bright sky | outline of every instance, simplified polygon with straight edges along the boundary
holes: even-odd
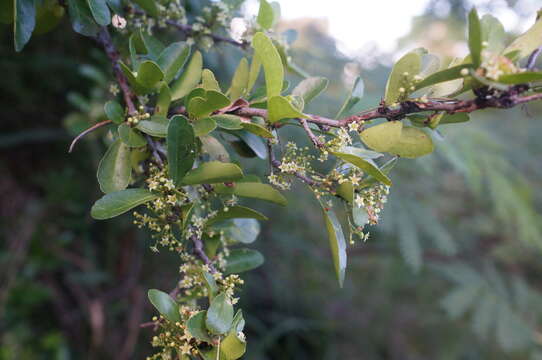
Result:
[[[293,19],[303,17],[328,18],[331,35],[338,39],[341,50],[348,54],[353,54],[357,50],[366,48],[375,43],[380,50],[385,52],[394,50],[398,39],[409,32],[413,16],[421,15],[431,0],[336,0],[332,1],[326,0],[277,0],[281,5],[282,17],[286,19]],[[523,31],[533,23],[536,11],[541,6],[538,0],[519,0],[516,4],[514,10],[507,8],[505,0],[470,0],[478,9],[481,15],[488,12],[487,5],[492,7],[491,13],[501,20],[507,31]],[[247,10],[248,14],[257,14],[258,2],[254,0],[248,4]],[[444,16],[448,10],[446,2],[443,1],[440,10]],[[522,21],[516,14],[531,15]]]

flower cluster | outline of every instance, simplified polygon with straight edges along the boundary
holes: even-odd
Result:
[[[369,188],[360,190],[359,192],[356,192],[354,202],[357,207],[361,207],[365,208],[368,214],[368,223],[371,225],[375,225],[379,222],[380,215],[379,215],[384,206],[387,201],[387,197],[389,193],[389,186],[381,184]]]
[[[290,189],[291,185],[290,179],[284,175],[291,175],[295,174],[310,177],[313,172],[311,164],[311,161],[315,159],[315,156],[310,154],[308,147],[299,148],[295,142],[288,142],[285,147],[285,151],[281,163],[279,167],[280,173],[273,173],[267,177],[271,184],[282,190],[286,190]]]

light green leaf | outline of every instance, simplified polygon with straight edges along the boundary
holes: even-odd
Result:
[[[230,330],[232,323],[234,314],[233,307],[230,301],[225,293],[221,293],[214,297],[207,312],[205,322],[207,329],[212,333],[216,335],[221,335],[226,333]]]
[[[466,113],[456,113],[454,114],[444,114],[444,115],[440,120],[439,124],[443,124],[458,123],[465,122],[469,121],[469,115]]]
[[[238,359],[243,356],[246,350],[246,340],[239,338],[237,331],[232,331],[221,341],[220,351],[226,359],[230,360],[234,360]]]
[[[128,66],[121,61],[119,63],[121,69],[123,73],[126,77],[130,85],[134,91],[137,95],[142,95],[148,93],[147,89],[142,86],[138,81],[135,75]]]
[[[207,311],[200,311],[189,318],[186,324],[188,330],[193,337],[200,341],[211,343],[212,340],[207,331],[205,324],[205,320]]]
[[[158,83],[164,79],[164,74],[160,68],[155,62],[151,61],[145,61],[140,64],[136,78],[137,82],[144,88],[149,92],[155,88]]]
[[[148,55],[151,60],[156,61],[165,48],[165,46],[157,37],[150,34],[143,28],[140,28],[138,34],[140,40],[140,44],[144,46],[145,51]]]
[[[97,201],[96,201],[91,210],[91,215],[94,219],[101,220],[113,218],[149,201],[156,199],[158,196],[145,189],[136,188],[138,189],[128,189],[109,193],[105,195]]]
[[[247,86],[247,90],[246,92],[247,94],[251,92],[259,76],[259,75],[261,68],[261,63],[258,57],[254,56],[251,63],[249,73],[249,77]]]
[[[536,21],[536,23],[523,34],[514,40],[503,52],[504,56],[512,53],[517,52],[517,58],[520,59],[528,56],[536,49],[542,45],[542,17]]]
[[[217,160],[223,162],[229,162],[230,160],[229,154],[223,145],[213,136],[208,135],[206,136],[201,136],[200,140],[202,144],[202,150],[201,148],[202,153],[208,155],[210,160]]]
[[[361,158],[366,160],[369,159],[376,159],[385,156],[381,153],[377,152],[358,147],[348,146],[344,146],[340,148],[339,152],[354,155]]]
[[[171,44],[161,52],[157,60],[158,65],[164,74],[164,81],[168,83],[173,80],[185,63],[190,53],[190,47],[183,42],[177,42]]]
[[[499,20],[490,14],[486,14],[480,19],[480,24],[482,31],[482,40],[488,43],[483,49],[490,52],[490,53],[495,55],[501,53],[505,46],[505,42],[507,38],[506,32],[503,26]]]
[[[194,132],[197,137],[206,135],[213,131],[217,126],[216,122],[211,118],[210,117],[206,117],[195,121],[193,125]]]
[[[292,95],[301,96],[303,99],[305,104],[307,104],[321,93],[327,88],[329,82],[326,78],[322,77],[311,77],[303,80],[296,86],[292,92]]]
[[[283,206],[287,206],[287,200],[280,192],[269,185],[255,182],[239,182],[232,186],[219,185],[215,186],[215,191],[220,194],[233,194],[242,197],[252,198],[272,202]]]
[[[230,105],[231,103],[227,97],[221,93],[213,90],[208,90],[205,94],[205,98],[197,96],[190,99],[188,105],[188,111],[191,117],[195,118],[199,118],[208,116],[215,111],[221,109]]]
[[[197,50],[193,55],[190,61],[187,66],[177,80],[174,81],[171,85],[172,100],[174,101],[180,99],[184,97],[198,85],[201,79],[203,62],[202,54]]]
[[[336,274],[340,287],[342,287],[344,282],[345,272],[347,260],[346,247],[346,243],[340,222],[338,220],[333,210],[326,210],[322,205],[322,209],[328,235],[329,243]]]
[[[514,74],[509,74],[503,75],[499,77],[498,82],[511,85],[520,84],[538,81],[542,81],[542,72],[533,72],[528,71]]]
[[[274,123],[282,119],[289,118],[305,118],[306,116],[295,108],[286,97],[280,96],[274,96],[269,99],[268,104],[268,120],[270,123]]]
[[[345,101],[336,116],[337,120],[349,114],[353,107],[360,101],[363,96],[364,92],[364,83],[362,78],[358,76],[355,80],[351,90]]]
[[[171,92],[167,84],[163,83],[160,89],[156,104],[154,111],[154,114],[157,115],[167,116],[170,104],[171,104]]]
[[[429,154],[434,151],[434,146],[431,137],[421,130],[414,127],[404,126],[402,130],[400,138],[398,142],[387,150],[391,153],[402,157],[411,158],[420,157]]]
[[[462,72],[463,68],[469,70],[473,68],[473,64],[463,64],[455,66],[440,71],[432,74],[425,78],[421,81],[415,84],[415,90],[421,89],[425,87],[452,80],[463,78]]]
[[[109,9],[105,0],[87,0],[88,5],[95,20],[98,24],[102,26],[106,26],[110,24],[111,20],[111,15]]]
[[[349,163],[354,165],[360,169],[365,173],[373,177],[384,184],[392,187],[392,183],[390,179],[375,166],[369,162],[357,156],[350,154],[338,152],[331,152],[336,156]]]
[[[119,136],[123,143],[129,147],[141,147],[147,145],[146,139],[136,130],[131,127],[125,123],[122,123],[118,128]]]
[[[258,221],[254,219],[250,218],[239,218],[233,220],[233,225],[225,229],[225,236],[234,240],[242,243],[247,244],[251,243],[255,241],[260,232],[260,225]]]
[[[94,36],[98,33],[99,27],[95,22],[89,7],[85,0],[67,0],[68,4],[68,10],[70,18],[74,31],[82,35],[87,36]],[[33,2],[30,0],[23,0],[24,3]]]
[[[267,94],[267,98],[270,99],[275,96],[279,96],[282,88],[284,76],[284,70],[281,58],[273,43],[265,34],[258,32],[253,36],[253,45],[256,55],[263,66],[266,84]]]
[[[97,178],[101,189],[104,193],[108,193],[125,189],[129,183],[131,174],[130,153],[130,148],[123,143],[119,138],[114,142],[113,142],[99,163],[97,173]]]
[[[269,29],[273,26],[274,20],[274,13],[273,9],[267,0],[260,0],[260,6],[259,11],[257,17],[257,23],[264,29]]]
[[[139,121],[136,127],[139,130],[151,136],[164,138],[167,136],[167,132],[169,121],[165,116],[159,115],[154,115],[149,120],[145,120]]]
[[[153,305],[159,312],[163,316],[168,320],[175,323],[181,321],[178,304],[172,299],[170,295],[162,291],[155,289],[150,289],[148,292],[148,297],[150,301]]]
[[[208,290],[209,298],[210,299],[211,299],[215,296],[218,291],[218,287],[215,279],[212,274],[204,270],[202,270],[202,275],[206,286]]]
[[[211,120],[212,119],[216,122],[218,127],[229,130],[238,130],[243,129],[242,123],[241,119],[237,116],[228,114],[224,114],[220,115],[215,115],[211,116]]]
[[[169,176],[175,185],[179,186],[183,178],[192,167],[193,166],[196,154],[195,147],[195,138],[194,131],[187,118],[181,115],[175,115],[170,121],[167,132],[167,142],[168,168]]]
[[[221,93],[221,90],[218,82],[215,77],[214,73],[211,70],[207,69],[203,69],[202,74],[202,88],[206,90],[212,90]]]
[[[482,39],[482,31],[479,17],[475,7],[469,12],[468,19],[468,44],[470,52],[470,56],[473,64],[475,68],[479,67],[481,63]]]
[[[273,134],[267,129],[259,124],[243,122],[241,124],[242,128],[258,136],[266,138],[274,138]]]
[[[353,204],[352,207],[352,216],[354,224],[358,227],[359,227],[363,228],[369,221],[369,215],[365,207],[359,207],[355,204]]]
[[[232,101],[234,101],[245,96],[247,90],[249,79],[249,69],[248,62],[246,58],[242,58],[233,76],[230,88],[228,91],[229,96]]]
[[[118,102],[114,101],[109,101],[105,103],[104,107],[104,111],[108,119],[112,121],[112,122],[116,124],[120,124],[125,121],[124,120],[124,110]]]
[[[393,104],[403,99],[411,92],[410,87],[414,85],[413,80],[415,75],[419,73],[421,69],[421,55],[417,50],[412,52],[408,53],[398,60],[393,67],[387,82],[386,87],[384,100],[387,105]]]
[[[361,132],[360,136],[363,142],[370,148],[379,152],[386,152],[396,144],[401,137],[403,126],[402,121],[389,121],[373,126]]]
[[[230,251],[229,255],[225,258],[226,264],[225,275],[233,274],[238,273],[249,271],[256,268],[260,266],[264,263],[264,259],[263,255],[259,252],[255,250],[243,248],[244,249],[234,249]]]
[[[243,171],[236,165],[232,163],[224,163],[217,161],[204,162],[198,167],[188,172],[186,176],[182,180],[182,184],[186,185],[203,184],[208,184],[237,181],[243,177]]]
[[[248,218],[260,220],[269,220],[266,216],[255,210],[239,205],[234,205],[236,206],[229,207],[227,211],[221,210],[213,217],[207,221],[206,226],[209,226],[217,222],[218,222],[230,219],[239,218]]]

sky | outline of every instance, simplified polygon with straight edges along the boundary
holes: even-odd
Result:
[[[430,0],[335,0],[331,2],[327,0],[276,0],[281,4],[282,17],[286,19],[293,19],[303,17],[328,18],[330,34],[338,40],[340,50],[347,54],[352,55],[362,49],[372,48],[375,44],[381,52],[390,52],[395,49],[397,40],[409,32],[412,18],[423,13]],[[525,31],[534,21],[536,10],[542,6],[538,0],[519,0],[515,6],[514,10],[507,8],[505,0],[471,0],[470,2],[478,8],[480,15],[488,12],[490,5],[492,14],[500,19],[507,31]],[[254,0],[247,4],[247,13],[256,15],[259,1]],[[446,2],[442,0],[441,12],[444,17],[448,11]],[[517,13],[525,15],[525,18],[520,18]]]

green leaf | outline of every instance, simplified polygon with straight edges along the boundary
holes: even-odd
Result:
[[[387,82],[386,86],[384,99],[386,104],[389,105],[393,104],[403,99],[411,92],[410,87],[414,85],[413,80],[414,76],[420,72],[421,68],[421,57],[419,52],[415,51],[408,53],[398,60],[393,67]]]
[[[499,20],[490,14],[486,14],[480,19],[480,24],[482,31],[482,40],[488,43],[483,49],[495,55],[501,53],[505,46],[505,42],[507,38],[506,32],[503,26]]]
[[[259,11],[257,17],[257,23],[264,29],[269,29],[273,26],[274,20],[274,13],[273,9],[267,0],[260,0],[260,6]]]
[[[243,331],[245,325],[245,321],[243,317],[242,311],[240,308],[236,313],[233,320],[232,325],[232,327],[231,331],[237,333]]]
[[[257,211],[243,206],[237,205],[228,208],[229,211],[221,210],[213,217],[207,221],[206,226],[209,226],[217,222],[218,222],[230,219],[239,218],[248,218],[260,220],[269,220],[266,216]]]
[[[194,131],[187,118],[181,115],[175,115],[170,121],[167,132],[167,143],[168,165],[169,176],[175,185],[179,186],[183,178],[192,167],[193,166],[196,154],[195,147],[195,138]]]
[[[206,271],[202,270],[202,275],[207,288],[208,289],[209,299],[211,299],[215,296],[218,291],[218,287],[215,279],[212,274]]]
[[[248,271],[256,268],[260,266],[264,263],[264,259],[263,255],[259,252],[255,250],[243,248],[244,249],[234,249],[230,251],[229,255],[225,258],[226,264],[225,275],[240,273]]]
[[[190,99],[188,105],[188,111],[191,117],[195,118],[199,118],[208,116],[215,111],[226,107],[231,104],[230,100],[226,96],[219,92],[212,90],[208,90],[205,94],[206,97],[204,98],[197,96]]]
[[[289,118],[305,118],[306,116],[295,108],[286,97],[280,96],[274,96],[269,99],[268,104],[268,120],[270,123],[274,123],[282,119]]]
[[[193,127],[195,135],[197,137],[206,135],[213,131],[217,126],[216,122],[211,118],[210,117],[206,117],[198,120],[193,123]]]
[[[140,64],[136,78],[137,82],[144,88],[149,92],[155,88],[158,83],[164,79],[164,74],[160,68],[155,62],[151,61],[145,61]]]
[[[172,100],[174,101],[182,98],[192,91],[199,83],[201,79],[203,62],[202,54],[197,50],[193,55],[190,61],[187,66],[177,80],[174,81],[171,86]]]
[[[134,0],[134,2],[140,6],[143,10],[153,17],[157,17],[159,14],[158,8],[155,0]]]
[[[178,304],[172,299],[170,295],[162,291],[155,289],[150,289],[148,292],[148,297],[150,301],[162,316],[168,320],[175,323],[181,321]]]
[[[167,136],[167,132],[169,121],[165,116],[158,115],[154,115],[148,120],[143,120],[139,121],[136,127],[139,130],[151,136],[164,138]]]
[[[85,0],[67,0],[68,4],[68,10],[74,31],[82,35],[87,36],[96,36],[99,30],[98,26],[95,22],[89,7]],[[30,2],[32,0],[23,0],[26,2]]]
[[[322,205],[322,209],[328,235],[329,243],[336,274],[340,287],[342,287],[344,282],[345,272],[347,260],[346,247],[346,243],[340,222],[338,220],[333,210],[326,210]]]
[[[228,227],[225,232],[225,236],[234,240],[245,244],[249,244],[255,241],[258,236],[260,232],[260,225],[258,221],[254,219],[248,218],[233,219],[233,226]]]
[[[292,95],[301,96],[303,99],[305,104],[307,104],[321,93],[327,88],[329,82],[326,78],[322,77],[311,77],[303,80],[296,86],[292,92]]]
[[[218,127],[229,130],[238,130],[243,129],[242,122],[240,118],[238,116],[226,114],[222,114],[224,115],[215,115],[211,116],[211,120],[212,119],[216,122]]]
[[[203,69],[202,74],[202,85],[203,89],[208,90],[212,90],[217,92],[220,93],[221,91],[220,87],[217,80],[216,79],[214,74],[211,70],[207,69]]]
[[[242,144],[248,146],[248,151],[253,152],[257,156],[262,159],[267,159],[267,148],[265,144],[261,138],[249,132],[242,130],[244,131],[232,131],[231,133],[237,136],[242,140]]]
[[[205,324],[205,322],[207,311],[200,311],[189,318],[186,324],[188,330],[193,337],[200,341],[211,343],[212,340],[207,331]]]
[[[463,78],[462,72],[463,68],[469,70],[473,68],[473,64],[463,64],[454,66],[432,74],[428,76],[421,81],[415,84],[415,90],[421,89],[425,87],[452,80]]]
[[[128,66],[121,61],[119,63],[121,69],[123,73],[126,77],[130,85],[134,91],[137,95],[142,95],[148,93],[147,89],[142,86],[138,81],[135,75]]]
[[[414,127],[404,126],[401,133],[400,140],[387,151],[391,153],[402,157],[411,158],[420,157],[429,154],[434,151],[434,146],[431,137],[421,130]]]
[[[232,163],[224,163],[217,161],[204,162],[198,167],[188,172],[186,176],[182,180],[182,184],[186,185],[203,184],[209,184],[237,181],[243,177],[243,172],[238,166]]]
[[[361,132],[360,136],[363,142],[370,148],[379,152],[386,152],[394,146],[398,142],[401,137],[403,126],[402,121],[388,121],[383,123],[373,126]]]
[[[355,80],[351,90],[345,101],[336,116],[337,120],[347,115],[352,109],[361,99],[364,93],[364,83],[362,78],[358,76]]]
[[[503,52],[504,55],[508,55],[512,53],[517,52],[517,58],[520,59],[528,56],[535,50],[542,45],[542,18],[539,18],[534,25],[530,28],[523,34],[514,40]]]
[[[466,113],[456,113],[454,114],[444,114],[444,115],[441,119],[439,124],[443,124],[458,123],[465,122],[469,121],[469,115]]]
[[[239,338],[239,337],[236,331],[231,331],[222,341],[220,346],[220,350],[221,354],[223,354],[226,359],[230,360],[234,360],[238,359],[243,356],[246,350],[246,340]]]
[[[363,228],[369,221],[369,215],[366,208],[364,207],[359,207],[355,204],[353,204],[352,211],[352,216],[354,224],[358,227],[359,227]]]
[[[357,156],[350,154],[338,152],[331,152],[336,156],[349,163],[354,165],[360,169],[365,173],[373,177],[384,184],[392,187],[392,183],[390,179],[375,166],[369,162]]]
[[[161,87],[159,93],[154,111],[154,114],[157,115],[167,116],[170,104],[171,104],[171,92],[167,84],[163,83]]]
[[[261,63],[258,57],[254,56],[251,63],[249,73],[247,88],[246,92],[247,94],[251,92],[259,76],[261,68]]]
[[[384,156],[382,153],[376,152],[362,148],[358,147],[348,146],[344,146],[340,148],[339,152],[347,154],[355,155],[356,156],[366,160],[371,159],[376,159],[381,157]]]
[[[19,53],[25,45],[30,39],[36,23],[36,9],[34,0],[12,0],[14,4],[14,38],[15,50]],[[10,0],[3,0],[6,1],[12,1]]]
[[[202,153],[207,155],[210,160],[217,160],[223,162],[229,162],[230,160],[229,154],[225,148],[215,137],[207,135],[208,136],[202,136],[199,138],[202,144],[202,150],[201,148]]]
[[[287,199],[277,190],[267,184],[252,182],[239,182],[232,186],[219,185],[215,186],[215,191],[220,194],[232,194],[237,196],[257,199],[272,202],[283,206],[287,206]]]
[[[482,41],[482,31],[479,17],[475,7],[470,12],[468,16],[468,44],[470,52],[470,56],[473,64],[475,68],[479,67],[481,63]]]
[[[164,81],[168,83],[173,80],[180,70],[184,65],[190,53],[190,47],[183,42],[178,42],[170,44],[167,48],[162,51],[157,60],[158,65],[164,74]]]
[[[230,88],[228,91],[229,96],[232,101],[234,101],[245,96],[247,90],[249,78],[249,69],[248,62],[246,58],[242,58],[233,76]]]
[[[205,322],[207,329],[212,333],[216,335],[220,335],[224,334],[230,330],[232,324],[234,312],[233,307],[230,301],[225,293],[221,293],[214,297],[207,312]]]
[[[146,139],[136,130],[131,127],[125,123],[119,125],[118,130],[119,136],[123,143],[129,147],[141,147],[147,145]]]
[[[131,175],[130,152],[130,148],[123,143],[119,138],[114,142],[113,142],[99,163],[97,173],[97,178],[101,189],[104,193],[108,193],[125,189],[129,184]]]
[[[109,9],[105,0],[87,0],[88,5],[95,20],[98,24],[102,26],[106,26],[110,24],[111,20],[111,15]]]
[[[266,138],[274,138],[273,134],[267,129],[259,124],[243,122],[241,124],[242,128],[258,136]]]
[[[114,101],[109,101],[105,103],[104,107],[104,111],[108,119],[112,121],[112,122],[116,124],[120,124],[124,122],[124,110],[118,102]]]
[[[511,85],[527,83],[537,81],[542,81],[542,72],[533,72],[528,71],[514,74],[509,74],[503,75],[499,77],[498,82]]]
[[[136,188],[134,189],[128,189],[110,193],[105,195],[97,201],[96,201],[91,210],[91,215],[94,219],[101,220],[113,218],[130,210],[138,206],[158,198],[158,196],[145,189]]]
[[[270,99],[275,96],[279,96],[282,88],[284,76],[284,70],[281,58],[273,43],[265,34],[258,32],[253,36],[253,46],[256,55],[263,66],[266,84],[267,94],[267,98]]]
[[[156,61],[165,48],[165,46],[158,38],[154,36],[149,34],[144,28],[140,28],[138,34],[140,40],[141,40],[140,44],[142,44],[148,56],[151,60]]]

